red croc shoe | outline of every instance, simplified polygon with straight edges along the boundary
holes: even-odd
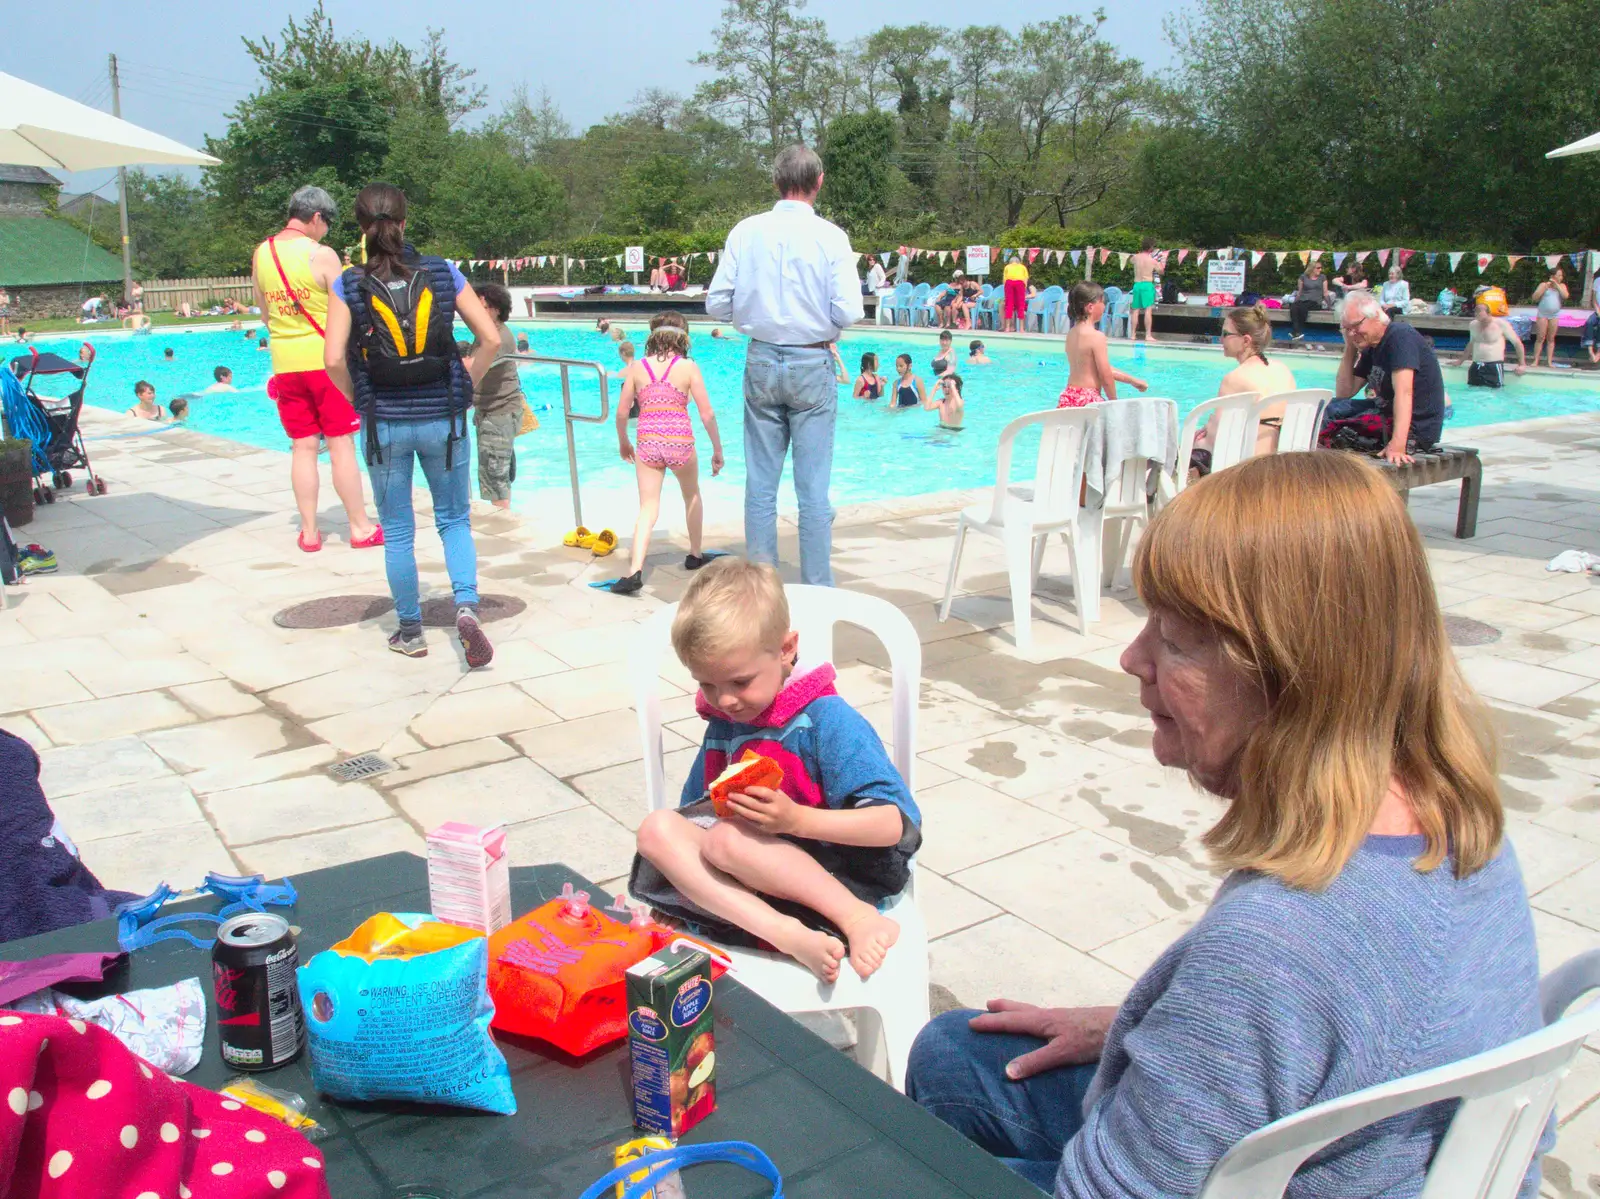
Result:
[[[381,525],[375,525],[373,531],[367,537],[359,539],[352,539],[349,544],[356,549],[379,547],[385,544],[384,532]]]
[[[322,547],[322,541],[320,535],[315,542],[308,543],[304,530],[302,529],[297,536],[297,543],[300,550],[307,553],[319,552]]]

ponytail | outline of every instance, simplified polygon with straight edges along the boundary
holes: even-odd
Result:
[[[390,281],[398,276],[405,253],[403,225],[406,218],[407,203],[404,191],[392,185],[380,182],[367,185],[358,195],[355,207],[356,220],[363,232],[366,250],[365,273],[370,276]]]

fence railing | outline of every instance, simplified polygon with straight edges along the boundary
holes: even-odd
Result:
[[[185,303],[195,307],[213,299],[220,300],[234,299],[247,305],[253,303],[252,279],[249,275],[225,277],[204,277],[142,281],[143,293],[143,305],[146,311],[173,311]]]

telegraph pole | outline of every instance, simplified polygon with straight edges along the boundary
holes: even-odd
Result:
[[[118,167],[118,202],[122,253],[124,269],[124,303],[132,304],[131,248],[130,244],[126,195],[126,167]],[[117,58],[114,53],[109,55],[109,67],[112,115],[120,119],[120,91]]]

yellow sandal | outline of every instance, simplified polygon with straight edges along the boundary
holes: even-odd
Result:
[[[593,537],[590,547],[596,557],[606,556],[610,554],[616,549],[618,542],[617,536],[611,529],[605,529]]]
[[[581,548],[589,548],[593,545],[596,535],[588,530],[585,526],[580,525],[563,537],[563,544],[568,547]]]

